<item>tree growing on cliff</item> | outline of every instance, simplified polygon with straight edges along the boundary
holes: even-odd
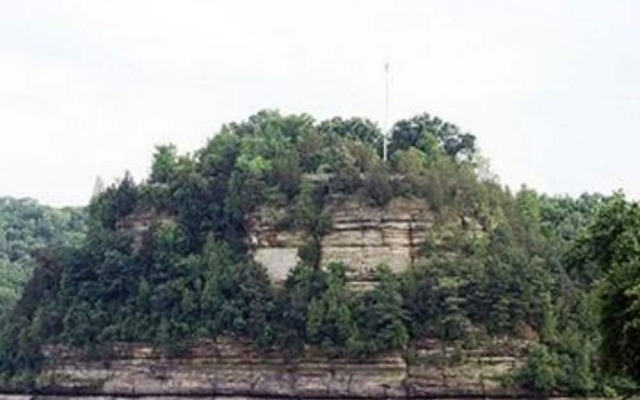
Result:
[[[402,305],[402,297],[400,293],[397,280],[387,266],[381,265],[376,268],[374,288],[359,295],[354,300],[353,315],[357,329],[357,334],[353,336],[348,345],[351,354],[361,357],[369,357],[390,350],[404,349],[408,341],[408,333],[405,323],[406,315]]]
[[[353,317],[351,303],[351,295],[345,288],[346,280],[344,264],[333,262],[327,268],[327,289],[320,298],[314,299],[310,302],[307,326],[307,336],[310,343],[319,346],[327,354],[334,357],[346,354],[347,345],[349,341],[356,333],[357,327]]]
[[[282,290],[277,293],[275,310],[277,328],[280,333],[277,337],[277,343],[288,356],[297,356],[303,351],[305,343],[309,341],[307,337],[307,327],[311,305],[320,300],[327,290],[327,273],[316,266],[310,266],[302,262],[297,265],[288,275]],[[321,315],[313,318],[322,319]],[[314,312],[319,313],[316,309]]]

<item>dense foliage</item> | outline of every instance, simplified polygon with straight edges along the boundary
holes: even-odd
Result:
[[[42,249],[62,245],[74,245],[79,244],[84,234],[84,215],[82,210],[73,208],[55,209],[41,205],[31,199],[16,199],[5,197],[0,199],[0,315],[12,306],[19,297],[26,282],[31,275],[34,265],[33,252]]]
[[[617,194],[607,205],[600,210],[594,222],[585,233],[575,243],[570,254],[570,262],[576,274],[586,276],[583,285],[595,287],[599,300],[603,366],[609,372],[620,372],[640,381],[640,204],[627,202],[621,194]]]
[[[65,343],[90,349],[118,341],[150,341],[176,352],[189,340],[224,335],[251,339],[258,347],[277,346],[293,358],[310,345],[330,356],[368,357],[386,350],[404,350],[423,337],[435,337],[456,348],[473,347],[478,340],[517,336],[540,343],[516,378],[526,388],[546,392],[605,393],[612,384],[607,374],[632,375],[638,365],[637,355],[618,360],[611,355],[637,345],[637,321],[638,299],[636,259],[628,252],[638,249],[635,208],[619,198],[587,195],[577,198],[543,196],[525,187],[514,194],[482,172],[474,136],[427,114],[397,122],[392,129],[388,164],[381,160],[382,134],[373,122],[358,118],[317,121],[307,115],[283,116],[274,111],[262,111],[243,122],[228,124],[195,154],[180,155],[172,145],[157,147],[149,179],[137,185],[129,174],[90,203],[87,238],[78,246],[62,246],[41,256],[40,265],[5,324],[0,341],[0,372],[15,379],[23,371],[38,368],[42,343]],[[424,199],[435,217],[431,236],[424,242],[418,259],[402,274],[394,276],[386,266],[373,266],[376,284],[370,291],[349,291],[345,265],[336,262],[321,268],[320,244],[331,223],[325,205],[353,196],[381,207],[396,196]],[[277,224],[302,229],[307,237],[299,252],[300,262],[281,287],[273,287],[265,269],[248,255],[247,216],[266,206],[285,211]],[[598,298],[603,301],[604,318],[621,322],[599,331]],[[606,218],[617,220],[623,228],[611,231]],[[622,201],[624,211],[606,211]],[[602,239],[614,235],[620,239]]]

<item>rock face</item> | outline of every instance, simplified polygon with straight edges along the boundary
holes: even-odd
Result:
[[[333,200],[326,207],[331,220],[329,232],[323,237],[321,244],[321,254],[322,266],[334,261],[342,261],[347,267],[350,280],[355,283],[365,283],[371,279],[371,270],[380,264],[387,264],[395,273],[404,270],[412,261],[434,223],[434,215],[425,202],[416,199],[396,198],[392,200],[384,207],[373,207],[354,198],[350,198],[343,201]],[[298,261],[298,250],[306,240],[304,232],[293,228],[285,229],[279,228],[276,222],[277,216],[269,215],[268,211],[263,211],[253,216],[249,231],[250,242],[252,246],[254,258],[265,266],[274,282],[282,282],[286,277],[289,270],[295,266]]]
[[[130,345],[115,347],[106,357],[102,355],[99,361],[82,360],[78,355],[60,348],[46,349],[47,362],[39,377],[39,386],[45,394],[128,396],[236,396],[259,397],[334,398],[394,398],[448,396],[506,396],[516,394],[512,389],[504,388],[500,383],[500,377],[509,372],[518,362],[513,356],[498,356],[494,354],[469,354],[463,362],[453,363],[450,357],[443,357],[441,347],[420,350],[414,365],[409,365],[400,354],[387,354],[362,363],[352,360],[330,359],[308,352],[297,361],[288,361],[276,352],[256,353],[249,344],[232,341],[200,342],[177,357],[167,357],[155,349],[145,345]]]

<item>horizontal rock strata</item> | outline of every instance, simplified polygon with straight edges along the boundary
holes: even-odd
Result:
[[[151,347],[142,345],[125,345],[116,347],[97,361],[87,360],[63,348],[47,348],[46,353],[46,366],[39,375],[38,384],[41,391],[48,394],[134,396],[231,396],[295,398],[391,398],[453,396],[508,396],[514,394],[512,390],[501,386],[501,380],[518,362],[518,358],[483,354],[469,355],[463,363],[451,364],[437,349],[422,350],[416,363],[410,366],[400,354],[388,354],[363,362],[341,359],[330,359],[308,352],[297,361],[288,361],[277,353],[257,353],[249,344],[232,341],[202,342],[174,357],[169,357]]]
[[[417,199],[395,198],[386,207],[374,207],[352,198],[343,201],[333,200],[327,207],[331,220],[331,226],[328,233],[323,237],[321,245],[321,259],[324,266],[333,261],[342,261],[348,268],[348,275],[351,282],[369,282],[373,268],[381,264],[386,264],[395,272],[403,271],[413,260],[433,223],[433,214],[426,203]],[[295,228],[279,228],[273,218],[266,217],[264,212],[253,216],[250,223],[249,236],[255,259],[266,267],[273,281],[277,283],[285,279],[289,270],[298,262],[298,250],[305,242],[305,233]]]

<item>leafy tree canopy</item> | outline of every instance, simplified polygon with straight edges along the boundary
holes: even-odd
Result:
[[[35,264],[33,252],[42,249],[54,246],[79,244],[84,234],[84,228],[85,218],[82,210],[73,208],[55,209],[41,205],[34,200],[3,197],[0,201],[0,316],[12,306],[19,297],[23,286],[30,277]]]

